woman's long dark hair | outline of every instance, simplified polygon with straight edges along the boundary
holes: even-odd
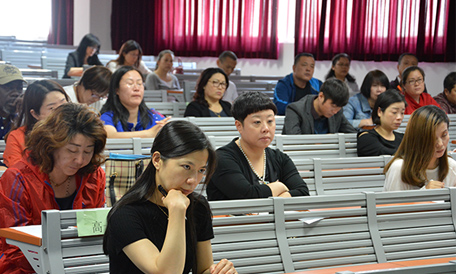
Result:
[[[113,111],[113,122],[115,126],[120,120],[123,130],[128,132],[128,124],[129,112],[122,104],[117,94],[120,84],[122,78],[128,71],[134,70],[138,72],[144,83],[144,77],[142,73],[137,69],[131,66],[122,66],[113,73],[110,84],[108,98],[106,102],[103,106],[101,110],[102,114],[109,111]],[[143,99],[139,106],[140,118],[140,122],[143,128],[147,128],[147,127],[152,121],[152,117],[148,107]]]
[[[204,182],[206,185],[214,171],[216,163],[216,154],[209,140],[200,128],[190,122],[183,120],[176,120],[168,123],[162,128],[155,138],[151,151],[151,155],[158,151],[164,160],[181,157],[196,151],[208,150],[208,155],[207,167]],[[108,215],[106,233],[104,234],[103,249],[106,255],[108,254],[109,226],[111,216],[121,207],[131,204],[145,202],[152,196],[156,188],[156,180],[155,182],[156,168],[151,161],[143,173],[129,190],[119,201],[115,203]],[[192,245],[187,247],[187,252],[191,252],[195,254],[193,264],[193,272],[197,270],[196,247],[197,242],[196,237],[196,225],[193,211],[197,202],[207,206],[207,203],[201,203],[201,196],[197,194],[193,193],[188,196],[190,203],[186,213],[188,226],[186,226],[190,235]]]
[[[36,123],[37,119],[30,113],[32,109],[38,115],[40,115],[40,110],[43,103],[48,93],[55,91],[62,93],[65,97],[67,102],[69,101],[69,97],[61,85],[56,82],[52,80],[38,80],[29,85],[26,90],[22,98],[20,105],[20,110],[19,114],[16,119],[12,131],[22,126],[25,126],[25,131],[26,141],[28,138],[28,134]]]
[[[86,53],[86,51],[87,47],[92,46],[90,47],[98,48],[97,49],[96,53],[87,60],[88,64],[93,64],[98,63],[100,62],[97,55],[98,55],[100,48],[101,45],[99,40],[98,37],[90,33],[84,36],[78,46],[76,51],[78,52],[78,59],[79,57],[78,63],[83,64]]]
[[[125,61],[125,57],[124,54],[128,54],[131,51],[138,50],[138,58],[134,65],[137,69],[139,66],[142,58],[143,52],[141,47],[136,41],[132,40],[129,40],[122,44],[122,45],[119,51],[119,55],[117,59],[113,61],[115,61],[120,65],[124,65]],[[109,63],[112,62],[111,60]]]

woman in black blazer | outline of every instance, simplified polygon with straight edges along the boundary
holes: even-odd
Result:
[[[191,103],[187,107],[184,114],[185,117],[189,116],[200,117],[231,117],[231,105],[229,102],[221,100],[229,84],[228,77],[222,69],[218,68],[208,68],[202,72],[198,80],[195,94]]]

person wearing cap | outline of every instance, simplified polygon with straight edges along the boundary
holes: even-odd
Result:
[[[6,64],[0,64],[0,117],[1,115],[0,124],[0,140],[3,140],[5,135],[10,131],[13,120],[16,115],[16,100],[22,93],[24,80],[22,74],[18,68],[12,65]]]

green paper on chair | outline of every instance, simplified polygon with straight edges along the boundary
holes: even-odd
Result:
[[[110,207],[105,209],[94,209],[92,210],[88,209],[77,212],[77,225],[78,237],[91,236],[103,235],[105,232],[107,224],[107,217]]]

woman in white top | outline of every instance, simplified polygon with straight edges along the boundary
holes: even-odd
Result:
[[[65,91],[68,95],[71,102],[76,103],[88,105],[91,108],[99,113],[103,105],[106,101],[106,99],[109,89],[110,82],[112,74],[110,70],[105,67],[101,66],[95,66],[86,70],[83,74],[79,81],[72,85],[63,87]]]
[[[154,71],[147,76],[145,84],[146,90],[175,90],[180,89],[180,86],[177,77],[172,74],[174,54],[171,50],[164,50],[159,53],[155,71]]]
[[[141,47],[136,41],[132,40],[128,40],[122,45],[119,52],[119,56],[116,60],[112,60],[108,62],[106,66],[114,73],[119,67],[124,66],[131,66],[138,69],[145,77],[152,72],[149,68],[148,69],[142,59],[143,52]]]
[[[456,186],[456,161],[447,156],[447,147],[449,140],[449,135],[448,130],[449,120],[445,112],[436,106],[432,105],[427,105],[416,110],[411,116],[406,129],[404,137],[393,159],[385,166],[386,177],[383,191],[411,190],[416,189],[432,189]]]
[[[325,81],[331,78],[336,78],[344,82],[348,86],[349,90],[349,96],[351,97],[359,93],[359,88],[354,77],[349,72],[351,61],[351,59],[349,55],[345,53],[339,53],[333,57],[332,62],[331,68],[325,77]]]

